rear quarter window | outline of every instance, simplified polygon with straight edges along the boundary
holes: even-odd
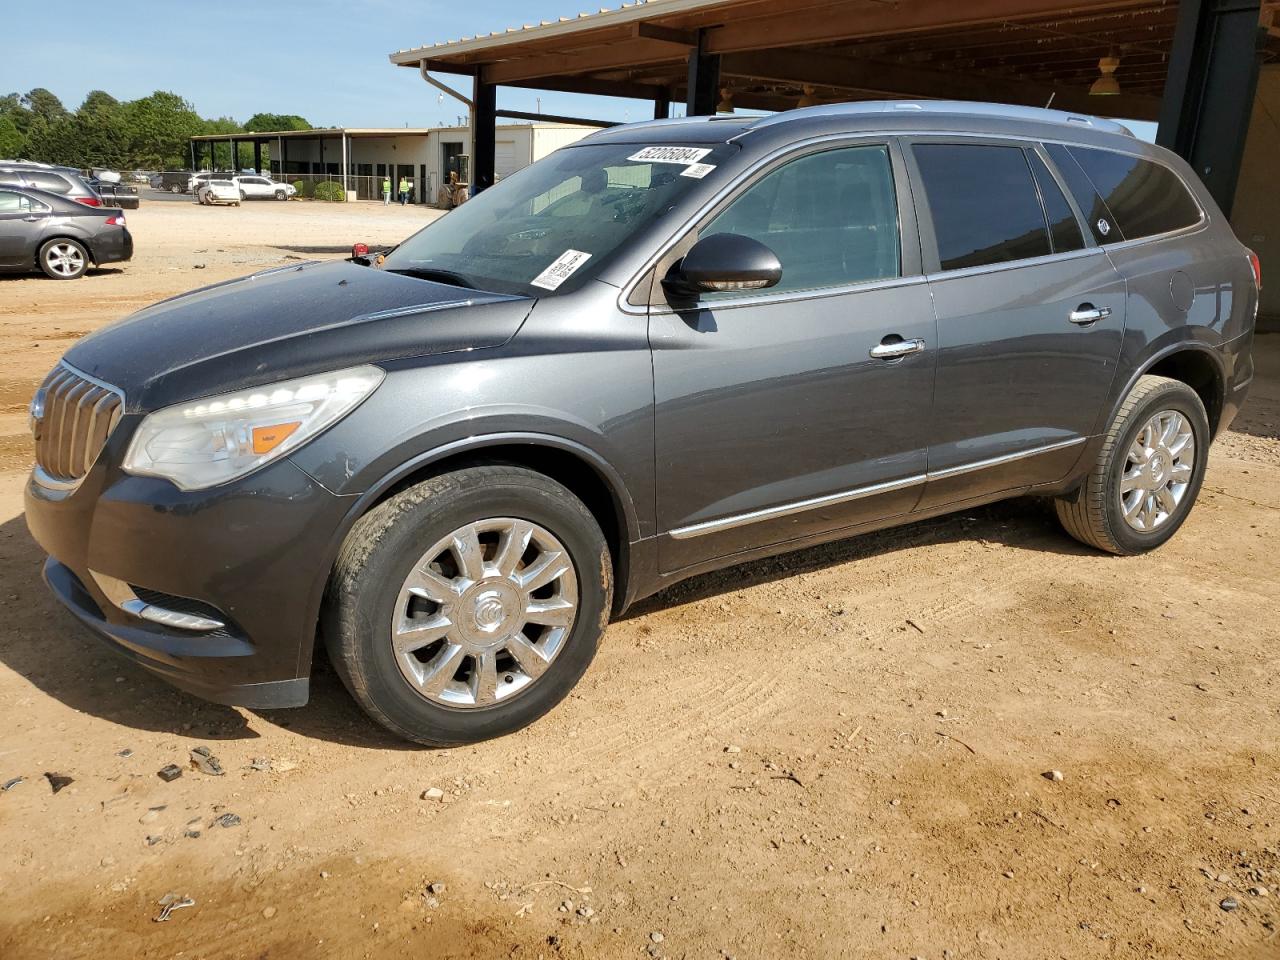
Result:
[[[1202,214],[1199,206],[1179,176],[1163,164],[1103,149],[1049,144],[1047,148],[1081,208],[1089,212],[1088,221],[1099,243],[1141,239],[1193,226],[1200,221]],[[1111,229],[1104,229],[1099,222],[1104,220]]]
[[[72,189],[72,183],[66,178],[55,174],[29,171],[23,175],[32,185],[37,188],[60,194],[69,194]]]

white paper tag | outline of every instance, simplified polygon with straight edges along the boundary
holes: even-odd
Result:
[[[584,263],[590,258],[592,254],[570,249],[564,252],[549,266],[530,282],[532,286],[554,291]]]
[[[711,152],[711,148],[704,148],[680,146],[655,146],[647,147],[628,157],[628,160],[636,162],[646,162],[669,163],[685,165],[695,164]]]
[[[715,169],[715,165],[700,163],[694,163],[689,165],[681,172],[680,176],[701,179],[707,175]]]

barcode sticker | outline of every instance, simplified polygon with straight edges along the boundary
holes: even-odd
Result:
[[[689,165],[681,172],[680,176],[701,179],[707,175],[715,169],[715,165],[700,163],[694,163]]]
[[[592,254],[570,249],[564,252],[549,266],[531,281],[531,285],[548,290],[555,290],[589,259]]]
[[[656,146],[644,148],[626,159],[635,162],[645,162],[668,163],[687,165],[695,164],[711,152],[711,148],[704,148],[680,146]]]

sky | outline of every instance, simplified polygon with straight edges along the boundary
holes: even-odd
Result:
[[[466,108],[423,83],[416,70],[391,66],[387,58],[392,51],[590,11],[619,5],[613,0],[532,0],[468,0],[448,3],[437,0],[286,0],[232,5],[174,0],[113,0],[110,5],[69,0],[60,7],[67,21],[88,26],[109,20],[113,28],[30,32],[24,44],[6,44],[0,60],[0,94],[46,86],[73,110],[90,90],[102,89],[120,100],[134,99],[162,88],[183,96],[205,117],[230,116],[242,122],[257,112],[300,114],[317,126],[386,127],[451,125]],[[653,105],[646,101],[500,88],[498,108],[528,111],[541,111],[617,121],[650,119]],[[439,78],[469,95],[470,78],[438,74]],[[210,16],[221,22],[213,29],[202,28]]]
[[[465,106],[423,83],[416,70],[391,66],[387,58],[392,51],[600,9],[601,1],[573,0],[464,0],[272,0],[268,3],[221,5],[185,0],[115,0],[108,6],[83,0],[65,0],[60,9],[68,22],[99,26],[71,31],[33,31],[23,44],[6,44],[0,63],[0,94],[47,87],[73,110],[93,88],[125,101],[163,89],[180,94],[204,117],[229,116],[241,122],[258,112],[299,114],[316,126],[389,127],[453,125],[465,114]],[[651,118],[651,102],[501,87],[498,94],[498,108],[627,122]],[[468,95],[470,78],[438,74],[439,78]],[[1135,133],[1147,140],[1154,137],[1154,124],[1134,124]],[[215,30],[202,28],[211,16],[220,21]],[[620,0],[602,0],[615,9]]]

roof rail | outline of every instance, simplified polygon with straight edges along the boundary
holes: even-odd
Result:
[[[754,129],[805,117],[853,116],[900,112],[1017,119],[1065,125],[1083,126],[1102,131],[1134,137],[1131,130],[1117,121],[1086,115],[1043,108],[984,102],[931,100],[892,100],[829,104],[791,110],[765,117],[753,125]]]

